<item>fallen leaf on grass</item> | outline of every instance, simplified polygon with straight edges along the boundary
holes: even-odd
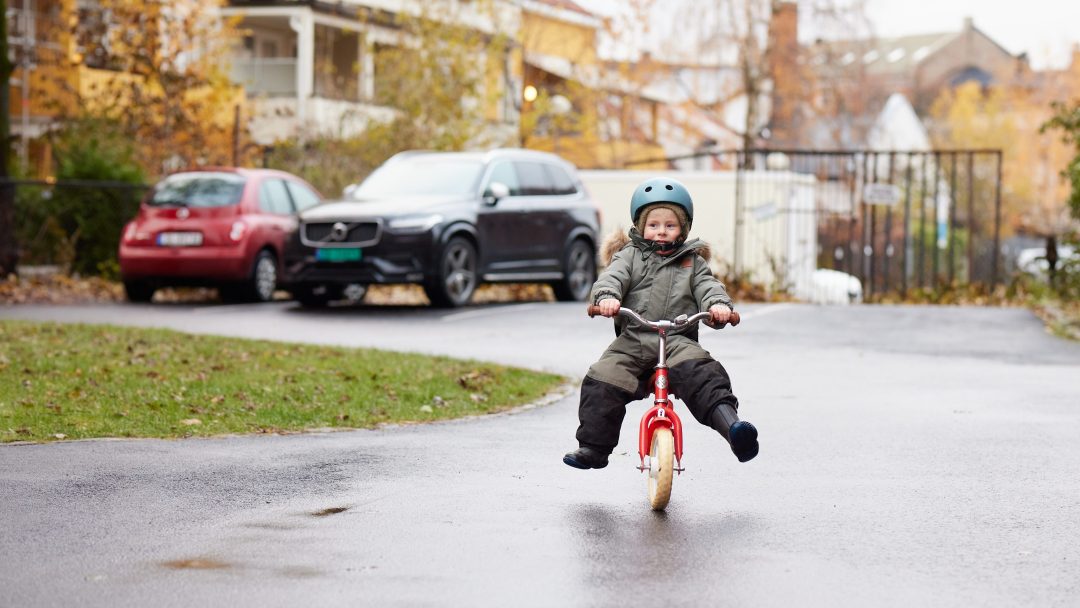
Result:
[[[189,419],[185,419],[180,421],[180,425],[190,426],[199,425],[203,424],[201,420],[196,418],[191,418]]]
[[[468,390],[474,390],[482,388],[483,385],[491,379],[490,374],[484,370],[475,370],[461,376],[457,380],[459,385]]]

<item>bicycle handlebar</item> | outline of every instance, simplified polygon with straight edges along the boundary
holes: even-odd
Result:
[[[701,321],[705,321],[707,325],[716,329],[721,329],[724,325],[715,326],[707,321],[711,316],[708,311],[699,312],[691,316],[681,315],[672,320],[654,321],[646,320],[633,310],[621,306],[618,313],[636,320],[643,325],[656,329],[663,327],[681,327]],[[731,311],[731,315],[726,324],[734,326],[738,325],[742,319],[737,311]],[[587,309],[587,313],[591,317],[601,314],[599,305],[590,305]]]

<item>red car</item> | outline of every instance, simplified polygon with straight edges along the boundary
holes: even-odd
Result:
[[[296,227],[296,214],[323,201],[318,191],[299,177],[276,170],[213,167],[179,172],[162,179],[142,201],[138,215],[125,226],[119,247],[119,261],[123,283],[129,300],[148,303],[158,288],[168,286],[217,286],[223,300],[230,301],[266,301],[271,299],[278,282],[285,239]]]

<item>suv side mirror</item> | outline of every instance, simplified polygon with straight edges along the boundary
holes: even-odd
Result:
[[[485,191],[483,197],[483,201],[486,205],[493,206],[500,200],[510,195],[509,187],[505,184],[500,182],[491,182],[487,189]]]

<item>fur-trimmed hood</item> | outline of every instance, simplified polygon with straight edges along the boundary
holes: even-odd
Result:
[[[708,261],[709,249],[701,239],[693,239],[683,243],[668,255],[661,255],[652,242],[644,240],[636,229],[632,228],[626,233],[606,237],[603,248],[606,266],[593,285],[591,300],[594,305],[605,299],[618,299],[622,306],[633,310],[650,319],[668,318],[682,313],[693,314],[719,304],[731,307],[731,301],[722,283],[712,274]],[[617,332],[624,330],[647,333],[652,330],[630,328],[624,316],[615,320]],[[689,333],[691,328],[681,328],[676,333]]]
[[[626,232],[615,230],[610,232],[601,245],[600,254],[602,264],[607,267],[616,253],[625,247],[634,245],[630,234],[637,234],[640,239],[640,234],[635,227]],[[711,247],[699,239],[691,239],[680,246],[680,250],[687,248],[693,248],[707,263],[711,258]]]

